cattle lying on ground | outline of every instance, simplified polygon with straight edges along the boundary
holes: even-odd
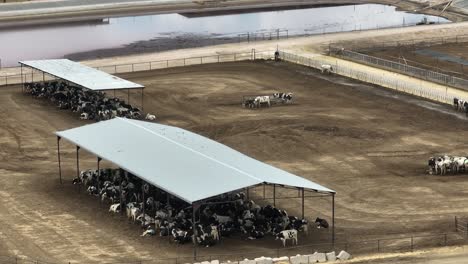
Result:
[[[48,82],[25,83],[25,91],[38,98],[46,98],[53,102],[61,109],[69,109],[76,113],[80,114],[80,119],[98,120],[107,120],[116,117],[123,117],[135,119],[141,119],[143,116],[141,110],[133,106],[118,98],[108,98],[105,93],[81,88],[76,86],[69,85],[63,82],[56,81]],[[156,116],[147,114],[146,119],[154,120]]]
[[[468,165],[468,158],[463,156],[451,156],[443,155],[445,156],[434,157],[430,157],[428,161],[428,165],[429,169],[428,170],[429,174],[437,174],[444,175],[448,173],[456,174],[457,173],[463,173],[467,171]]]
[[[249,97],[244,97],[243,103],[243,107],[250,108],[270,107],[271,105],[276,104],[284,104],[291,103],[293,98],[293,94],[291,93],[275,93],[272,95],[255,96]]]
[[[102,202],[109,202],[109,212],[116,213],[125,213],[129,221],[140,224],[144,230],[142,236],[148,236],[155,235],[171,237],[174,242],[181,244],[195,241],[199,244],[207,247],[215,245],[223,237],[228,237],[234,234],[240,234],[245,240],[252,240],[275,236],[282,240],[284,245],[286,240],[293,239],[297,245],[297,232],[308,233],[308,224],[307,220],[291,216],[284,210],[281,210],[270,205],[264,206],[257,205],[253,200],[247,200],[244,193],[229,194],[223,195],[216,199],[210,200],[210,205],[203,205],[195,212],[196,220],[194,225],[192,221],[192,206],[141,180],[130,173],[126,174],[120,169],[83,170],[77,178],[73,179],[73,184],[80,184],[84,186],[90,195],[98,196]],[[328,228],[328,224],[325,219],[317,218],[315,224],[317,228]],[[289,238],[289,232],[296,232],[294,238]]]

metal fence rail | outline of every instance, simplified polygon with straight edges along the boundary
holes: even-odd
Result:
[[[115,262],[108,262],[102,261],[98,263],[117,264],[117,263],[126,264],[173,264],[198,262],[215,260],[224,261],[229,261],[236,263],[247,258],[252,259],[264,256],[269,257],[294,256],[298,254],[303,255],[313,254],[315,252],[327,252],[344,250],[354,255],[374,253],[383,253],[408,252],[420,249],[456,245],[461,245],[466,243],[466,236],[461,236],[457,233],[444,233],[437,234],[378,239],[358,241],[349,241],[330,243],[322,243],[283,248],[259,250],[254,251],[236,252],[228,254],[198,254],[195,262],[192,255],[169,258],[154,259],[130,260]],[[0,256],[0,263],[23,264],[29,263],[32,264],[54,264],[55,263],[17,256]],[[54,262],[57,264],[66,264],[71,262]]]
[[[394,47],[413,49],[428,47],[436,45],[440,45],[454,43],[463,43],[468,42],[468,35],[457,35],[453,36],[445,37],[421,38],[422,39],[417,38],[404,40],[393,41],[391,40],[379,42],[373,42],[358,40],[353,40],[336,42],[328,44],[330,47],[343,48],[359,52],[364,52],[384,50],[390,48],[396,48]]]
[[[468,90],[468,80],[437,72],[424,69],[393,61],[371,56],[364,54],[340,48],[334,47],[330,47],[330,55],[331,55],[356,62],[372,66],[379,68],[385,69],[404,74],[410,76],[429,81],[465,90]]]
[[[388,88],[402,92],[422,97],[443,103],[449,104],[453,104],[453,98],[458,97],[447,89],[444,91],[424,87],[420,84],[403,82],[391,77],[371,72],[368,72],[357,69],[344,66],[336,63],[333,67],[333,73],[354,79]],[[319,56],[310,58],[284,52],[280,52],[280,58],[286,61],[318,69],[321,69],[322,64],[329,64],[330,62],[324,59]]]
[[[152,61],[138,63],[120,64],[101,66],[95,68],[110,74],[129,73],[133,72],[148,71],[152,70],[205,64],[226,62],[245,61],[259,59],[274,59],[274,51],[259,51],[253,50],[249,52],[226,54],[213,55],[209,56],[191,57],[176,59]],[[23,68],[23,77],[19,74],[0,76],[0,86],[21,84],[22,81],[26,82],[43,81],[51,80],[54,79],[50,76],[45,75],[41,72],[36,72],[27,68]],[[10,68],[19,72],[19,67]]]

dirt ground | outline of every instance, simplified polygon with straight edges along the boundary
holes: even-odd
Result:
[[[262,62],[241,62],[197,66],[121,75],[145,86],[145,111],[156,114],[160,123],[179,126],[212,138],[258,159],[314,181],[337,191],[336,202],[337,231],[339,239],[355,240],[418,233],[439,233],[453,231],[453,216],[467,214],[466,199],[468,184],[467,175],[447,176],[430,176],[425,173],[427,157],[439,153],[466,155],[468,147],[461,139],[468,135],[466,118],[454,112],[448,107],[358,83],[339,77],[324,77],[310,69],[284,63]],[[70,128],[86,124],[70,112],[58,110],[47,102],[22,94],[19,87],[7,87],[0,94],[0,115],[3,121],[0,127],[0,199],[0,256],[14,254],[55,262],[103,262],[161,258],[192,254],[191,245],[177,246],[159,238],[141,238],[139,227],[128,223],[126,219],[107,213],[107,207],[77,190],[70,183],[75,173],[75,148],[70,144],[62,143],[65,185],[59,185],[54,131]],[[199,254],[223,254],[276,248],[280,245],[270,237],[261,241],[242,241],[238,238],[224,239],[221,245],[208,249],[200,249]],[[243,95],[270,94],[276,91],[294,92],[295,104],[255,110],[245,109],[239,106]],[[307,199],[306,206],[306,217],[313,219],[318,216],[330,219],[331,199]],[[314,230],[309,237],[300,237],[299,244],[327,241],[328,231]],[[300,200],[278,201],[278,206],[287,209],[290,214],[299,215]],[[82,152],[80,168],[96,168],[96,158]],[[139,100],[140,95],[134,94],[131,101]]]
[[[442,72],[468,79],[468,65],[461,63],[453,62],[445,60],[436,56],[424,55],[416,52],[417,50],[432,51],[451,56],[461,58],[468,62],[468,57],[466,51],[468,47],[468,43],[454,43],[450,44],[437,45],[428,47],[411,47],[411,46],[368,52],[363,52],[370,55],[404,63],[411,65]]]

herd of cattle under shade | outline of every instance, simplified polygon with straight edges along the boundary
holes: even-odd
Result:
[[[59,81],[51,81],[49,82],[41,82],[25,83],[24,86],[27,93],[39,98],[46,98],[53,102],[61,109],[69,109],[80,114],[80,118],[100,121],[101,120],[107,120],[116,117],[123,117],[135,119],[140,119],[144,118],[150,120],[154,120],[156,116],[148,114],[144,117],[141,110],[138,108],[126,103],[124,100],[114,97],[108,98],[104,92],[90,90],[75,86]]]
[[[170,236],[177,243],[183,244],[194,240],[199,244],[205,246],[213,246],[223,237],[228,237],[237,233],[247,240],[259,239],[269,235],[275,236],[285,244],[287,240],[291,240],[297,244],[297,232],[308,232],[308,224],[307,220],[288,215],[285,210],[281,210],[270,205],[264,206],[257,205],[254,201],[246,199],[245,193],[226,194],[210,201],[210,205],[204,205],[197,209],[192,219],[193,206],[147,183],[135,176],[120,169],[82,170],[78,178],[73,179],[73,184],[84,185],[88,193],[100,197],[101,201],[110,203],[109,212],[118,213],[126,213],[127,217],[135,223],[139,223],[144,230],[142,236],[158,235],[163,236]],[[328,222],[324,219],[317,218],[315,224],[317,228],[328,228]]]

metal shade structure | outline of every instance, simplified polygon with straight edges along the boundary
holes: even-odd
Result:
[[[300,191],[302,195],[295,198],[302,198],[302,215],[304,219],[304,190],[319,193],[316,195],[332,197],[332,242],[335,242],[334,221],[334,203],[335,191],[313,182],[252,158],[220,143],[189,131],[171,126],[123,118],[116,118],[67,130],[56,132],[60,181],[62,184],[62,176],[60,150],[60,140],[63,138],[76,145],[77,169],[77,177],[79,173],[79,150],[83,149],[97,156],[97,167],[99,173],[100,161],[104,159],[162,190],[192,205],[193,209],[193,225],[195,225],[195,211],[199,206],[210,204],[209,200],[220,195],[241,190],[247,190],[247,196],[249,188],[269,185],[273,187],[273,199],[274,205],[276,200],[275,195],[277,187],[291,187]],[[99,179],[97,188],[99,189]]]
[[[143,89],[144,86],[109,74],[76,62],[66,59],[53,59],[51,60],[43,60],[21,61],[18,63],[32,68],[56,77],[70,82],[85,88],[96,91],[126,89]]]
[[[318,184],[256,160],[222,144],[186,130],[175,127],[147,122],[122,118],[116,118],[56,133],[57,136],[64,138],[78,146],[110,162],[190,204],[209,198],[264,183],[289,186],[327,193],[334,193],[334,191]]]

